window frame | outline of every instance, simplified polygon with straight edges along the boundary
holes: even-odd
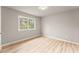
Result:
[[[18,31],[23,31],[32,30],[36,30],[36,18],[32,17],[20,16],[18,16]],[[32,29],[33,28],[29,29],[31,28],[24,29],[21,29],[20,27],[20,23],[21,19],[19,18],[26,18],[28,23],[29,22],[31,18],[34,23],[34,28]]]
[[[28,29],[31,30],[36,30],[36,19],[31,17],[27,18],[29,19],[33,19],[34,24],[34,28],[32,29]]]

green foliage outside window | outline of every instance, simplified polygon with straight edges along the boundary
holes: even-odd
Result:
[[[35,21],[35,19],[33,18],[29,18],[19,17],[19,27],[21,31],[22,29],[25,30],[31,30],[35,29],[35,24],[36,26]]]

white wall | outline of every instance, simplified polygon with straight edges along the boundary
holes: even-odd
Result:
[[[47,36],[51,38],[56,38],[63,39],[71,41],[79,42],[79,9],[74,10],[70,11],[57,14],[48,16],[43,18],[42,19],[42,29],[43,35]]]
[[[1,16],[2,18],[2,22],[1,20],[2,24],[1,26],[3,27],[1,27],[2,31],[2,44],[4,44],[8,43],[22,39],[23,39],[27,38],[26,39],[31,37],[34,36],[38,35],[36,36],[40,35],[40,18],[34,16],[26,13],[15,10],[9,8],[3,7],[2,7],[1,11],[2,9],[1,13],[2,12]],[[36,22],[37,26],[36,24],[36,30],[30,31],[20,31],[19,33],[18,28],[18,15],[22,15],[26,16],[35,17],[36,18]]]

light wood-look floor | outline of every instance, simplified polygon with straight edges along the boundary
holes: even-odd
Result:
[[[3,48],[1,52],[6,53],[78,53],[79,51],[79,45],[74,44],[63,41],[55,40],[56,39],[51,39],[44,37],[40,37],[36,38],[32,40],[21,43],[10,46],[9,46],[4,49]]]

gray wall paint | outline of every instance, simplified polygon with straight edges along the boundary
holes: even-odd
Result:
[[[0,7],[0,34],[1,32],[1,5]],[[1,44],[1,33],[0,35],[0,46]]]
[[[18,15],[28,16],[33,17],[35,17],[35,16],[24,13],[19,11],[8,8],[4,7],[2,7],[1,11],[2,9],[1,13],[2,11],[1,17],[2,15],[2,22],[1,20],[2,24],[1,26],[2,26],[1,30],[2,28],[2,44],[4,44],[15,41],[25,38],[27,39],[28,38],[35,35],[40,35],[40,18],[36,17],[36,21],[37,23],[36,22],[37,26],[36,25],[37,29],[36,30],[28,31],[20,31],[19,33],[18,28]]]
[[[43,18],[42,19],[42,29],[43,35],[47,36],[51,38],[56,38],[65,39],[71,41],[79,42],[79,9],[75,10],[70,11],[57,14],[48,16]]]

